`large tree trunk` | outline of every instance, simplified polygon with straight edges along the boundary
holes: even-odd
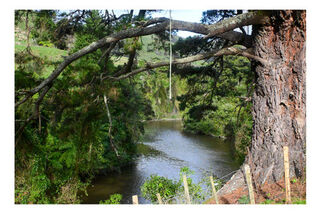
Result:
[[[306,11],[273,11],[271,15],[271,21],[268,25],[258,26],[254,26],[254,51],[256,55],[270,62],[265,65],[258,63],[252,65],[256,75],[256,86],[253,98],[253,130],[252,143],[249,154],[246,159],[252,170],[253,180],[258,187],[266,182],[273,182],[278,181],[283,178],[284,174],[283,159],[283,146],[287,145],[290,150],[290,175],[299,177],[304,171],[306,158],[305,154],[306,146],[306,84],[305,80],[306,70],[305,45],[306,39]],[[220,194],[229,192],[245,183],[241,174],[240,170],[223,189]]]
[[[261,26],[256,29],[254,33],[255,38],[254,43],[254,48],[255,54],[270,62],[270,66],[263,66],[258,64],[255,66],[256,76],[256,88],[253,98],[253,119],[254,123],[252,140],[251,155],[248,159],[253,171],[257,183],[262,184],[266,181],[277,181],[282,178],[284,174],[283,159],[283,146],[287,145],[290,150],[290,172],[291,176],[300,176],[304,170],[305,162],[306,125],[305,121],[306,115],[306,84],[305,80],[306,70],[305,48],[306,34],[306,15],[305,11],[278,11],[273,14],[272,23],[268,26]]]

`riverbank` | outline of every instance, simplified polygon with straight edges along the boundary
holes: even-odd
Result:
[[[218,136],[211,133],[205,133],[197,131],[185,130],[186,129],[182,130],[187,133],[193,134],[206,136],[210,136],[216,138],[222,139],[224,140],[228,138],[225,136]]]
[[[254,192],[256,204],[285,204],[285,185],[284,179],[280,181],[275,183],[265,183],[264,185]],[[241,187],[236,189],[230,193],[223,195],[219,197],[219,204],[249,204],[248,189],[245,185],[245,187]],[[291,196],[293,204],[306,204],[306,181],[303,179],[291,179]],[[215,204],[215,200],[212,198],[205,202],[207,204]]]
[[[182,118],[161,118],[159,119],[143,120],[140,122],[148,122],[163,121],[182,121]],[[224,140],[228,138],[225,136],[217,136],[211,133],[206,134],[202,133],[198,133],[186,130],[183,130],[184,132],[192,134],[197,134],[207,136],[209,136],[222,139]]]
[[[145,120],[140,121],[142,122],[149,122],[164,121],[182,121],[182,118],[159,118],[161,119],[157,119]]]

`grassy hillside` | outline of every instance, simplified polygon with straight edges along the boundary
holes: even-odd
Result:
[[[137,52],[137,57],[138,61],[155,62],[160,61],[164,61],[169,60],[169,42],[165,42],[165,49],[163,49],[163,45],[159,42],[157,37],[153,35],[147,35],[149,36],[144,36],[140,38],[142,43],[142,49]],[[30,40],[31,50],[34,55],[48,60],[53,63],[63,60],[63,56],[67,56],[69,51],[59,49],[54,47],[50,47],[40,46],[35,43],[31,38]],[[23,52],[27,47],[27,34],[22,25],[21,26],[22,28],[17,27],[15,30],[15,53]],[[127,56],[123,56],[118,58],[113,56],[111,58],[116,66],[125,64],[129,58]],[[46,70],[44,76],[46,76],[47,72],[51,72],[55,66],[49,66]]]
[[[169,43],[165,41],[166,50],[163,49],[163,45],[159,42],[157,36],[153,35],[146,35],[148,36],[144,36],[140,37],[140,39],[142,46],[141,50],[138,50],[136,54],[136,59],[137,57],[138,62],[149,62],[149,63],[168,60],[169,62]],[[128,57],[126,56],[119,57],[121,58],[111,57],[111,58],[116,66],[121,65],[127,63]]]
[[[181,117],[176,114],[179,113],[179,103],[175,98],[185,92],[186,83],[178,78],[177,76],[173,75],[172,84],[172,91],[174,99],[171,101],[168,99],[169,79],[167,75],[168,66],[155,69],[152,71],[141,74],[136,80],[141,85],[143,92],[145,98],[150,101],[156,118],[171,117]],[[52,72],[58,63],[62,61],[64,56],[68,56],[68,51],[52,47],[38,46],[31,38],[30,43],[31,52],[34,57],[28,57],[30,58],[28,62],[23,61],[23,66],[28,66],[33,73],[32,75],[36,77],[36,79],[42,79],[48,77]],[[138,65],[142,65],[145,61],[151,63],[161,61],[169,61],[169,41],[162,44],[156,36],[151,35],[141,37],[142,49],[137,51],[137,56]],[[17,59],[19,56],[24,57],[28,56],[27,50],[26,31],[16,26],[15,33],[15,46],[16,62],[15,66],[16,70],[19,70],[19,66],[21,65]],[[122,65],[127,63],[128,58],[126,55],[121,57],[111,56],[111,59],[116,66]]]
[[[140,60],[144,60],[148,62],[161,61],[169,60],[169,42],[165,42],[165,46],[166,50],[163,49],[163,45],[159,42],[157,37],[154,35],[149,35],[147,36],[143,36],[141,37],[142,45],[142,50],[138,51],[138,57]]]
[[[35,69],[40,76],[44,78],[48,77],[54,69],[55,68],[55,64],[63,60],[63,56],[67,56],[68,55],[67,51],[51,47],[52,48],[40,46],[31,46],[30,49],[31,49],[31,53],[34,55],[34,59],[32,59],[26,64],[30,66],[35,66],[40,69]],[[27,46],[26,44],[16,44],[15,47],[15,54],[16,56],[26,54],[26,50]],[[18,68],[19,64],[20,63],[16,61],[15,68]],[[45,65],[43,64],[47,64],[44,66],[39,66],[38,67],[39,63]]]
[[[158,37],[154,35],[149,35],[147,36],[142,36],[141,39],[143,46],[142,45],[142,50],[138,51],[138,58],[139,60],[143,60],[148,62],[169,61],[169,39],[163,43],[160,42]],[[192,62],[191,65],[196,66],[200,66],[207,62],[204,60],[199,60],[201,61]],[[172,40],[173,44],[180,38],[177,36],[173,36]],[[174,54],[173,52],[173,58],[178,58]]]
[[[31,46],[31,50],[34,55],[47,58],[52,61],[55,62],[59,61],[63,59],[63,56],[67,56],[68,55],[68,51],[59,49],[53,47],[37,46]],[[20,52],[26,49],[28,45],[24,44],[16,44],[15,47],[15,52]]]
[[[50,47],[40,46],[35,43],[31,38],[30,40],[30,47],[32,55],[34,56],[32,60],[31,58],[27,64],[27,65],[36,67],[35,71],[42,77],[44,78],[48,77],[55,67],[54,64],[58,63],[58,62],[63,60],[63,56],[67,56],[68,52],[65,50],[61,50],[54,47]],[[26,54],[27,46],[27,32],[24,30],[23,25],[19,24],[23,28],[17,27],[15,29],[15,51],[16,61],[15,68],[17,69],[20,64],[17,58]],[[39,66],[38,67],[39,63],[46,66]]]

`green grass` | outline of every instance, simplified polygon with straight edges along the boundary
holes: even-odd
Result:
[[[137,56],[139,61],[145,61],[151,63],[169,60],[169,50],[167,54],[166,51],[158,48],[154,48],[152,45],[155,39],[155,35],[145,36],[141,37],[142,43],[143,45],[141,50],[137,51]],[[42,58],[50,62],[55,62],[62,61],[64,56],[68,56],[68,51],[63,50],[51,47],[39,46],[31,43],[31,50],[34,55]],[[15,47],[15,53],[21,52],[27,48],[27,43],[24,39],[19,41],[16,34],[15,39],[16,42]],[[123,65],[128,62],[128,58],[129,57],[125,56],[118,58],[112,55],[111,59],[113,60],[115,66]],[[56,66],[51,65],[46,65],[42,72],[41,77],[45,78],[49,76]],[[193,62],[198,65],[199,65],[203,62]],[[22,31],[24,29],[22,25],[21,27]],[[166,46],[167,44],[169,48],[169,44],[167,41]]]
[[[292,198],[292,204],[306,204],[306,199],[296,198]]]
[[[169,63],[169,39],[168,37],[168,41],[165,41],[165,45],[166,51],[162,48],[160,49],[152,45],[156,39],[156,36],[152,35],[147,35],[149,36],[142,36],[141,39],[143,45],[141,50],[138,51],[138,59],[141,60],[146,61],[150,63],[164,61],[168,61]],[[206,64],[205,60],[199,60],[201,61],[192,62],[191,65],[196,66],[203,66],[203,64]],[[158,45],[162,47],[162,44],[158,44]]]
[[[249,204],[250,200],[248,196],[244,195],[246,196],[242,196],[242,197],[238,199],[238,203],[241,204]]]
[[[167,54],[165,50],[153,47],[152,44],[155,40],[156,36],[152,35],[147,35],[149,36],[143,36],[141,37],[142,43],[142,49],[138,51],[137,50],[139,60],[143,60],[151,63],[154,62],[169,60],[169,44],[167,41],[166,44],[168,48],[168,50]]]
[[[68,52],[67,51],[55,48],[51,48],[42,46],[31,46],[31,50],[33,54],[42,58],[49,58],[47,59],[53,62],[56,62],[63,59],[62,56],[67,56]],[[24,50],[28,46],[25,44],[16,44],[15,47],[15,52],[19,52]]]
[[[63,56],[67,56],[68,55],[68,51],[63,50],[55,48],[50,47],[52,48],[41,46],[30,46],[32,54],[43,59],[43,63],[48,62],[49,62],[49,64],[44,66],[41,72],[40,77],[43,78],[47,78],[52,72],[55,68],[56,67],[50,63],[55,63],[63,60]],[[24,51],[27,47],[27,42],[25,41],[20,41],[15,43],[15,53],[18,53]],[[32,66],[32,62],[30,62],[29,65]],[[15,67],[17,68],[18,65],[16,63]]]
[[[166,51],[162,49],[156,48],[155,49],[152,45],[155,39],[155,35],[149,35],[147,36],[143,36],[141,37],[142,45],[142,49],[137,51],[137,58],[139,62],[145,61],[149,63],[153,63],[163,61],[169,61],[169,50],[166,54]],[[111,58],[116,66],[120,65],[124,65],[128,61],[128,57],[124,56],[118,59],[116,57],[112,56]],[[165,44],[169,47],[169,42]]]
[[[281,201],[277,201],[270,199],[266,199],[266,200],[260,203],[261,204],[286,204],[286,203],[285,199],[279,200]],[[292,198],[292,204],[306,204],[306,200],[305,199],[297,198]]]
[[[112,60],[115,66],[124,65],[126,62],[127,64],[128,59],[129,58],[125,56],[118,58],[114,56],[111,56],[111,60]]]

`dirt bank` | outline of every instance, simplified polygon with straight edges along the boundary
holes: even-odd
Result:
[[[266,183],[260,188],[256,188],[255,193],[255,198],[256,204],[264,203],[273,204],[281,203],[285,203],[285,188],[284,179],[278,182],[270,184]],[[248,200],[248,190],[246,186],[235,189],[230,193],[219,196],[219,202],[222,204],[235,204],[246,203]],[[305,180],[291,179],[291,193],[292,203],[304,203],[306,199],[306,184]],[[211,204],[215,204],[214,199],[211,199],[206,203]]]

